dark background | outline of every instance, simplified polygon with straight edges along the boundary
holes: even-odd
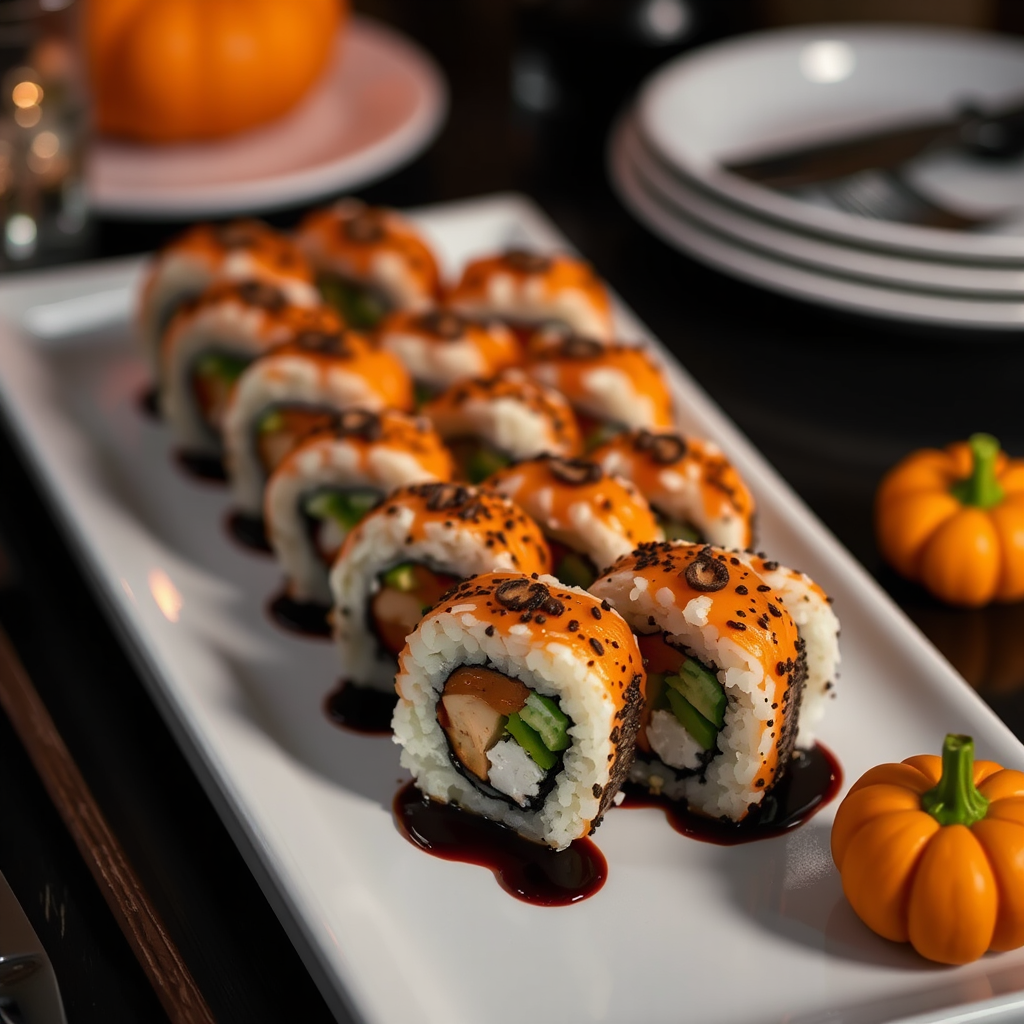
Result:
[[[603,166],[607,129],[646,72],[678,51],[736,33],[826,17],[916,20],[1024,32],[1024,5],[1018,1],[692,0],[687,34],[659,41],[637,30],[637,0],[362,0],[356,8],[391,23],[419,41],[441,64],[452,88],[450,117],[436,143],[413,164],[357,193],[370,202],[404,207],[511,189],[529,193],[722,406],[726,412],[1020,736],[1024,737],[1024,606],[1008,606],[968,612],[945,609],[880,566],[870,522],[873,492],[884,470],[916,446],[945,444],[980,429],[995,433],[1012,454],[1024,455],[1021,388],[1024,354],[1021,337],[894,326],[803,305],[733,281],[664,246],[629,217],[610,189]],[[327,1010],[262,894],[140,686],[33,487],[5,431],[0,433],[0,617],[108,819],[146,885],[219,1021],[326,1021]],[[0,869],[17,892],[54,962],[71,1022],[160,1021],[163,1013],[52,807],[7,720],[0,714]],[[99,220],[89,255],[103,257],[148,250],[171,236],[181,225]],[[274,213],[272,223],[291,227],[309,206]]]

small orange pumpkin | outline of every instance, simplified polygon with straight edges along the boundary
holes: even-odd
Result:
[[[1004,951],[1024,945],[1024,774],[988,761],[974,761],[971,737],[947,735],[941,756],[923,755],[869,769],[851,789],[837,811],[831,835],[832,857],[842,877],[843,889],[853,909],[867,926],[890,941],[909,942],[922,956],[946,964],[962,964],[976,959],[989,950]]]
[[[347,0],[88,0],[86,7],[86,39],[98,130],[105,134],[149,142],[168,142],[218,137],[248,129],[277,118],[299,101],[321,74],[331,54]]]
[[[937,598],[950,604],[978,607],[993,601],[1015,601],[1024,598],[1024,461],[1009,459],[990,434],[974,434],[968,442],[956,442],[944,450],[925,449],[912,453],[887,473],[877,491],[875,508],[876,532],[882,555],[900,574],[920,583]]]

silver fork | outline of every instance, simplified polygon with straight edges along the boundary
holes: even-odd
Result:
[[[824,205],[862,218],[903,223],[941,229],[967,231],[977,229],[993,222],[994,218],[977,218],[955,212],[923,196],[896,170],[868,169],[844,177],[796,190],[791,194],[820,206]]]

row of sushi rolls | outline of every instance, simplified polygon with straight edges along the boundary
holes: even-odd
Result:
[[[826,594],[808,576],[754,551],[755,500],[738,472],[715,443],[679,433],[665,367],[648,345],[617,338],[608,290],[589,265],[568,253],[512,249],[469,260],[457,280],[446,281],[427,237],[399,212],[347,199],[309,214],[291,235],[250,220],[192,227],[152,258],[140,292],[137,333],[151,372],[158,409],[179,450],[197,458],[223,461],[237,513],[261,527],[284,573],[289,600],[330,624],[346,686],[396,695],[391,734],[418,789],[428,797],[486,817],[557,851],[592,832],[627,782],[712,819],[741,823],[757,809],[814,741],[837,675],[839,624]]]

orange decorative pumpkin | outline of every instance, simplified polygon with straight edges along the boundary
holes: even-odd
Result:
[[[171,142],[219,137],[252,128],[281,116],[301,99],[324,70],[333,50],[337,31],[348,0],[86,0],[86,39],[98,129],[105,134],[149,142]]]
[[[876,495],[876,531],[881,554],[899,573],[921,584],[942,602],[976,608],[992,601],[1015,601],[1024,598],[1024,461],[1009,459],[992,436],[976,433],[968,442],[953,443],[944,450],[926,449],[914,452],[894,467],[884,478]]]
[[[961,964],[980,958],[987,950],[1002,951],[1024,946],[1024,774],[989,761],[973,761],[973,741],[967,736],[947,735],[941,756],[922,755],[872,768],[854,785],[837,811],[831,835],[832,856],[842,878],[843,889],[853,909],[867,926],[889,940],[910,943],[925,958],[948,964]]]

